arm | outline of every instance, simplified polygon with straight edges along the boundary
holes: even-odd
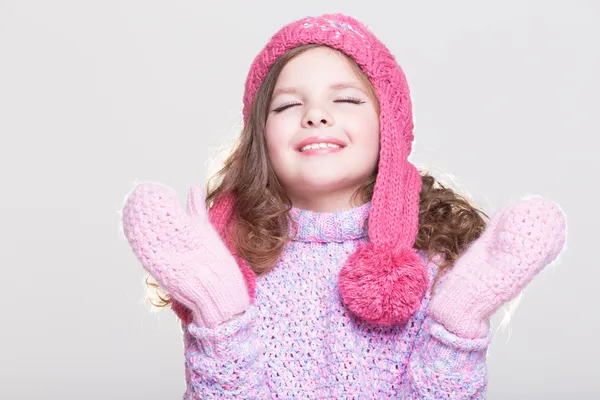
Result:
[[[439,283],[439,288],[426,306],[427,314],[408,366],[406,377],[406,394],[401,398],[418,399],[484,399],[487,384],[486,351],[490,341],[490,318],[502,305],[512,299],[547,265],[555,259],[564,247],[566,226],[565,216],[558,206],[543,198],[530,198],[510,207],[494,216],[483,233],[460,257]]]
[[[484,399],[487,386],[486,352],[490,341],[490,335],[477,339],[468,339],[462,338],[448,331],[440,324],[426,316],[421,329],[406,370],[400,398],[405,399],[429,399],[433,400],[446,399]]]
[[[257,315],[255,307],[251,306],[243,315],[215,328],[208,328],[192,323],[184,329],[186,346],[185,351],[185,361],[187,389],[184,398],[188,400],[207,399],[267,399],[271,397],[266,377],[262,343],[258,339],[254,330]]]
[[[446,330],[443,325],[431,318],[428,311],[431,295],[431,287],[422,303],[422,309],[417,318],[421,322],[408,364],[405,370],[399,398],[406,399],[484,399],[487,383],[486,351],[491,339],[489,335],[482,338],[470,339],[462,338]],[[437,261],[443,258],[443,254],[438,254],[427,263],[431,282],[438,273]],[[441,282],[445,281],[442,276]]]
[[[202,190],[195,187],[190,190],[188,198],[188,213],[184,211],[175,194],[170,188],[155,184],[142,184],[137,186],[127,200],[123,210],[123,224],[125,234],[135,254],[144,267],[169,294],[173,301],[173,311],[181,318],[185,336],[187,389],[185,399],[269,398],[261,356],[264,352],[255,335],[256,309],[252,306],[246,280],[235,259],[209,221],[204,205]]]

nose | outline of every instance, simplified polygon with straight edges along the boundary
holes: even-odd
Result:
[[[322,108],[314,107],[307,111],[302,121],[302,127],[307,128],[324,127],[333,125],[334,123],[333,117]]]

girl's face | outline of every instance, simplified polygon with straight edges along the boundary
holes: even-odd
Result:
[[[300,54],[288,62],[279,75],[272,97],[266,125],[266,140],[269,157],[275,172],[294,207],[316,211],[335,211],[349,208],[351,195],[365,182],[375,169],[379,153],[379,118],[375,99],[370,96],[368,88],[345,56],[327,47],[318,47]]]

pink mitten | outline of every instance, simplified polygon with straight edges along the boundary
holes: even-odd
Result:
[[[488,335],[490,318],[503,304],[515,298],[534,276],[559,255],[565,244],[566,224],[565,217],[559,206],[549,200],[539,197],[529,197],[514,205],[508,207],[493,217],[480,237],[474,241],[442,279],[429,305],[429,312],[432,318],[443,325],[448,331],[465,338],[477,338]]]
[[[187,214],[183,209],[174,191],[165,186],[150,183],[138,185],[128,198],[123,209],[123,224],[125,234],[135,254],[144,267],[172,297],[192,311],[194,322],[203,326],[214,327],[231,319],[236,315],[242,313],[249,307],[250,301],[244,278],[234,258],[211,225],[205,208],[203,190],[199,187],[194,187],[189,190]]]

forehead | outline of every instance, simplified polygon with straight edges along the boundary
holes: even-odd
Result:
[[[284,86],[303,84],[327,84],[333,82],[344,82],[353,83],[357,86],[364,87],[358,68],[344,55],[338,51],[325,47],[317,47],[308,50],[296,56],[287,63],[283,68],[277,80],[277,86]]]

